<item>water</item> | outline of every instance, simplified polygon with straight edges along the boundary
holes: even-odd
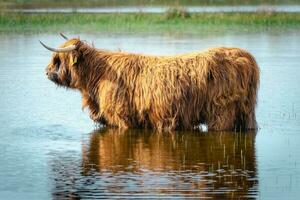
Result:
[[[146,13],[163,13],[167,11],[170,7],[158,6],[136,6],[132,7],[128,6],[122,7],[107,7],[85,8],[45,8],[23,9],[13,9],[12,11],[18,12],[31,13],[71,13],[75,12],[82,13],[135,13],[139,12]],[[183,7],[189,12],[194,13],[202,13],[223,12],[300,12],[300,5],[262,5],[254,6],[247,5],[249,6],[187,6]]]
[[[297,199],[300,187],[300,67],[300,45],[299,30],[279,33],[224,34],[195,36],[184,35],[175,37],[166,36],[136,35],[117,34],[111,35],[81,34],[81,38],[94,42],[97,47],[107,49],[120,49],[127,51],[161,55],[189,52],[220,45],[243,47],[254,54],[261,68],[261,85],[259,91],[257,118],[260,129],[256,132],[241,133],[221,132],[177,132],[173,134],[159,134],[152,131],[107,129],[97,130],[95,125],[88,117],[87,111],[81,111],[81,98],[78,92],[57,87],[45,78],[44,71],[51,54],[39,45],[38,38],[51,46],[57,46],[64,41],[56,35],[1,35],[0,62],[0,103],[1,107],[0,118],[0,199],[60,199],[64,197],[70,199],[147,197],[152,198],[207,198],[214,197],[218,199],[231,198],[276,199]]]

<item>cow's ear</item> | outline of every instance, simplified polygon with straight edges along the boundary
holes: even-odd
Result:
[[[78,59],[77,56],[76,56],[72,54],[70,56],[70,65],[73,66],[76,64],[77,64]]]
[[[78,60],[78,54],[76,53],[72,53],[70,54],[70,58],[69,62],[71,66],[73,66],[77,64]]]

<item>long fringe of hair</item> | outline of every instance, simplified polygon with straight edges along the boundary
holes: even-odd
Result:
[[[171,56],[150,56],[118,52],[113,52],[95,49],[87,44],[79,41],[78,50],[79,54],[76,82],[83,95],[83,105],[89,107],[92,119],[111,126],[143,128],[148,127],[160,130],[191,129],[197,127],[200,123],[207,124],[209,130],[255,129],[257,127],[255,117],[255,109],[259,79],[259,69],[253,56],[246,51],[238,48],[212,48],[202,52]]]

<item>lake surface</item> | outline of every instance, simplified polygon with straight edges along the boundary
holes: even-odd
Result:
[[[196,37],[188,35],[176,36],[164,36],[113,34],[114,35],[93,34],[79,35],[82,39],[93,41],[96,47],[113,50],[120,49],[125,51],[165,55],[195,51],[220,45],[241,47],[251,52],[256,58],[261,70],[261,82],[257,110],[257,119],[260,129],[256,132],[239,133],[225,132],[177,132],[173,134],[161,134],[148,130],[136,130],[120,131],[116,129],[100,129],[89,119],[87,111],[81,111],[81,98],[78,92],[57,87],[45,78],[44,70],[50,59],[51,53],[40,46],[39,39],[52,46],[57,46],[64,41],[57,35],[1,35],[0,40],[0,103],[1,107],[0,118],[0,199],[63,199],[124,198],[134,197],[139,198],[215,198],[220,199],[233,198],[266,199],[298,199],[300,186],[300,31],[295,30],[281,33],[217,34],[204,35]]]
[[[85,8],[45,8],[23,9],[13,9],[12,11],[28,13],[71,13],[75,12],[82,13],[135,13],[139,12],[146,13],[163,13],[170,9],[169,7],[159,6],[122,6],[118,7],[107,7]],[[258,6],[252,5],[246,6],[183,6],[187,11],[193,13],[203,13],[224,12],[228,13],[233,12],[300,12],[300,5],[256,5]]]

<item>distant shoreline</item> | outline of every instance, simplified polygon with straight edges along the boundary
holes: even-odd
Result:
[[[164,13],[173,8],[178,9],[183,9],[190,13],[216,13],[220,12],[225,13],[243,12],[247,13],[256,12],[276,12],[295,13],[300,12],[300,5],[238,5],[230,6],[184,6],[183,7],[179,6],[175,7],[169,6],[126,6],[104,7],[96,7],[76,8],[72,7],[56,8],[45,8],[23,9],[25,8],[17,9],[13,9],[7,10],[12,12],[29,13],[75,13],[73,12],[80,13],[102,14],[104,13]]]
[[[75,8],[84,8],[107,7],[117,7],[121,6],[136,7],[143,6],[147,7],[160,6],[176,7],[181,6],[235,6],[259,6],[290,5],[300,5],[299,0],[262,0],[264,1],[256,0],[208,0],[210,1],[204,0],[156,0],[103,0],[99,1],[93,0],[61,0],[57,1],[49,0],[2,0],[0,3],[0,8],[9,9],[26,9],[49,8],[66,8],[70,7]]]
[[[0,33],[33,33],[56,32],[60,31],[65,32],[105,32],[112,33],[116,32],[129,33],[181,33],[200,34],[206,32],[220,33],[229,31],[238,32],[246,32],[272,30],[283,30],[292,29],[300,30],[300,13],[271,13],[273,12],[245,13],[190,13],[184,10],[173,9],[166,12],[157,14],[145,13],[111,13],[101,14],[79,13],[70,13],[66,14],[62,13],[20,13],[4,12],[0,13]]]

